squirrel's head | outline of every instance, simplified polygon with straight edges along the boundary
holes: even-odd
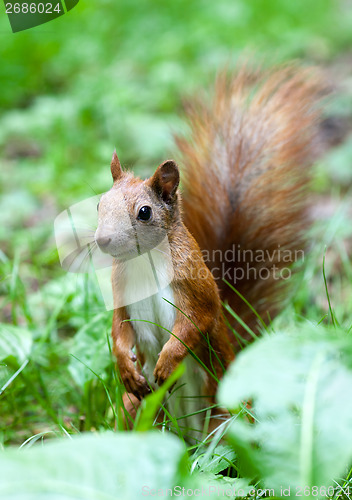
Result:
[[[153,249],[167,237],[170,229],[179,217],[179,205],[177,188],[179,184],[179,171],[176,163],[172,160],[165,161],[157,168],[153,176],[145,180],[135,177],[132,173],[123,171],[115,151],[111,163],[111,171],[113,179],[113,187],[102,196],[98,205],[98,227],[95,234],[95,240],[102,251],[122,260],[133,258]]]

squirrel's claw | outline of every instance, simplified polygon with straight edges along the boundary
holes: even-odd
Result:
[[[176,382],[173,384],[172,385],[169,389],[168,392],[171,394],[176,385]]]
[[[126,391],[133,394],[139,401],[144,397],[151,392],[151,390],[145,378],[137,372],[132,373],[134,374],[130,373],[123,381]]]
[[[155,382],[156,383],[160,386],[164,383],[174,370],[174,367],[170,364],[172,363],[167,363],[166,365],[158,361],[155,368],[154,372]],[[160,357],[159,360],[161,359]]]

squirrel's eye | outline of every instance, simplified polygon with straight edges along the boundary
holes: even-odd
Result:
[[[152,212],[151,207],[147,206],[142,206],[138,213],[138,219],[143,221],[147,221],[151,218]]]

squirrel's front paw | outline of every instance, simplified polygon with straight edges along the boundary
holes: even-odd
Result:
[[[166,380],[176,368],[178,363],[173,359],[169,355],[162,351],[160,355],[154,370],[155,384],[156,382],[159,386],[163,384]]]
[[[126,368],[122,369],[120,367],[120,372],[123,383],[127,392],[135,395],[139,400],[143,397],[147,395],[151,391],[149,386],[146,380],[135,368],[133,364],[127,370]]]

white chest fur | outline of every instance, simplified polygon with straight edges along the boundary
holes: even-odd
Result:
[[[175,302],[172,285],[169,281],[170,276],[168,268],[164,273],[159,261],[158,274],[162,279],[157,280],[157,286],[155,290],[155,272],[151,272],[147,259],[138,262],[132,261],[128,262],[125,271],[125,288],[124,293],[126,309],[136,335],[136,343],[140,351],[145,356],[145,363],[143,367],[143,375],[153,384],[153,372],[158,359],[158,355],[169,338],[174,326],[177,311],[174,306]],[[202,418],[204,414],[193,415],[208,405],[200,397],[203,391],[205,380],[205,372],[189,354],[186,358],[186,373],[178,383],[174,394],[168,398],[167,406],[171,415],[180,419],[178,425],[182,428],[202,429]],[[161,289],[160,282],[168,285]],[[191,414],[194,416],[184,417]]]
[[[123,295],[128,315],[132,321],[132,325],[136,334],[136,343],[150,363],[156,363],[158,354],[171,335],[167,330],[172,331],[175,322],[176,312],[174,305],[174,296],[172,288],[172,263],[166,254],[153,250],[127,262],[124,270],[125,282]]]
[[[127,306],[127,311],[136,335],[136,343],[143,354],[145,355],[147,363],[155,366],[159,353],[170,336],[169,332],[173,330],[176,314],[176,310],[174,306],[174,297],[171,285],[148,298],[134,303]]]

